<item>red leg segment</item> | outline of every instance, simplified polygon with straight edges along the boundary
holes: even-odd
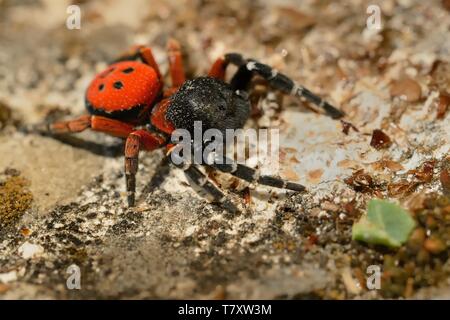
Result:
[[[145,63],[146,63],[155,69],[160,79],[162,79],[162,76],[158,66],[154,57],[152,51],[149,47],[141,47],[140,52],[141,56]]]
[[[134,130],[132,125],[116,120],[100,116],[83,115],[76,119],[65,121],[58,121],[48,125],[46,129],[41,125],[36,126],[36,131],[40,131],[44,133],[58,134],[75,133],[81,132],[87,129],[91,129],[95,131],[102,132],[116,137],[125,138]]]
[[[100,116],[91,116],[91,126],[92,130],[101,132],[117,137],[122,138],[126,138],[134,129],[132,125],[116,120]]]
[[[166,139],[163,138],[155,134],[145,130],[138,130],[129,134],[126,141],[125,148],[125,174],[126,180],[127,196],[128,206],[134,206],[135,202],[136,176],[138,169],[138,162],[139,152],[141,149],[148,150],[153,150],[159,147],[165,143]]]
[[[165,99],[155,106],[152,112],[151,117],[151,122],[154,126],[160,130],[165,133],[170,134],[175,130],[175,126],[169,121],[165,117],[167,109],[170,104],[170,100],[169,99]]]
[[[140,137],[134,134],[130,134],[126,141],[125,150],[125,174],[126,180],[127,198],[128,206],[134,206],[135,202],[135,197],[136,181],[135,176],[138,170],[138,159],[140,147]]]
[[[221,80],[224,80],[225,78],[225,72],[228,65],[228,62],[224,61],[226,60],[222,58],[218,58],[214,63],[211,68],[209,72],[208,71],[208,76],[211,77]]]
[[[53,123],[48,126],[48,131],[55,134],[74,133],[81,132],[91,127],[91,116],[89,115],[84,115],[72,120],[66,121],[58,121]],[[40,131],[39,128],[38,131]]]
[[[151,48],[141,45],[134,45],[127,51],[120,56],[118,60],[122,61],[125,60],[135,60],[137,56],[140,57],[143,62],[149,65],[153,68],[154,68],[158,75],[161,80],[162,76],[153,54]]]
[[[166,98],[170,97],[174,94],[179,90],[179,88],[171,87],[173,88],[168,88],[163,91],[163,97]]]
[[[168,52],[169,64],[170,74],[172,82],[172,87],[177,88],[181,86],[185,81],[185,75],[180,46],[177,40],[171,39],[168,41],[167,48]]]

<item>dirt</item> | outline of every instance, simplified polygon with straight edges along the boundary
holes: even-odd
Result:
[[[208,2],[191,0],[149,1],[76,1],[82,12],[81,29],[68,30],[66,23],[68,1],[0,1],[0,173],[0,218],[9,220],[0,228],[0,297],[5,299],[154,298],[269,299],[450,298],[449,225],[450,115],[446,98],[450,93],[450,33],[450,16],[442,1],[348,1],[336,3],[317,1],[242,1]],[[217,57],[233,50],[271,65],[347,112],[343,123],[317,113],[312,106],[291,97],[283,97],[259,83],[251,95],[254,111],[246,126],[280,128],[280,172],[283,177],[305,185],[308,191],[299,194],[246,184],[224,174],[211,175],[241,211],[234,214],[219,205],[212,205],[190,188],[183,173],[167,164],[162,150],[141,155],[137,183],[137,207],[127,209],[121,140],[86,131],[76,136],[87,144],[71,138],[58,139],[21,132],[21,126],[55,118],[69,118],[84,113],[84,91],[94,75],[134,43],[150,44],[163,73],[167,77],[166,41],[171,37],[181,41],[188,77],[204,75]],[[409,210],[418,224],[408,242],[397,251],[351,241],[351,227],[366,210],[367,201],[374,197],[391,199]],[[379,4],[382,14],[382,30],[366,29],[367,5]],[[367,289],[367,267],[373,265],[381,267],[381,289]],[[81,290],[67,288],[68,266],[80,267]],[[272,163],[262,163],[261,170],[274,174]]]
[[[0,182],[0,224],[5,225],[15,222],[30,206],[33,199],[32,194],[27,188],[29,182],[18,174],[17,170],[5,170],[4,175],[6,176],[4,180]]]

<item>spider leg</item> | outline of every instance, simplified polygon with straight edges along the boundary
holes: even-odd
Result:
[[[245,59],[238,53],[225,54],[224,61],[224,65],[230,63],[237,66],[238,70],[231,80],[231,86],[237,90],[246,90],[253,75],[258,74],[268,81],[270,85],[286,94],[298,97],[302,97],[324,110],[326,114],[335,119],[341,118],[345,115],[344,112],[338,109],[306,88],[297,83],[287,76],[279,72],[267,65],[251,59]]]
[[[90,128],[91,128],[91,115],[83,115],[75,119],[67,121],[58,121],[51,123],[46,123],[34,125],[33,126],[34,131],[45,134],[45,133],[50,134],[78,133]]]
[[[178,89],[186,80],[185,72],[182,57],[181,48],[179,42],[174,39],[169,39],[167,45],[167,51],[169,63],[169,70],[171,81],[171,87],[164,92],[164,96],[167,97],[175,93]]]
[[[170,134],[175,130],[175,126],[169,121],[165,117],[167,109],[168,108],[170,104],[170,100],[169,98],[165,98],[153,108],[151,115],[151,124],[161,131],[165,133]]]
[[[165,143],[165,139],[157,134],[144,130],[138,130],[130,133],[127,138],[125,145],[125,172],[128,206],[131,207],[135,205],[136,178],[136,174],[138,170],[138,159],[140,150],[145,150],[150,151],[159,147]]]
[[[237,212],[238,210],[235,205],[231,202],[221,190],[212,183],[209,180],[205,174],[200,171],[197,166],[184,160],[185,159],[174,153],[169,155],[168,156],[172,164],[179,168],[183,170],[190,183],[192,188],[205,197],[211,203],[219,203],[223,205],[229,209],[233,212]],[[175,158],[177,161],[173,162]]]
[[[218,58],[211,67],[208,73],[208,76],[211,77],[221,80],[223,80],[225,79],[225,75],[226,69],[228,65],[228,61],[223,58]]]
[[[22,126],[17,129],[24,134],[38,134],[51,137],[65,144],[78,148],[83,149],[98,155],[113,157],[117,157],[123,153],[123,144],[120,142],[119,144],[115,143],[111,145],[107,145],[91,141],[76,137],[71,133],[76,133],[91,129],[91,116],[87,115],[84,115],[70,121],[45,122]],[[99,132],[99,122],[95,120],[95,127]]]
[[[302,192],[307,189],[302,185],[297,183],[287,181],[275,176],[261,175],[258,170],[249,167],[241,164],[236,163],[232,160],[226,157],[220,157],[222,158],[217,158],[213,161],[209,161],[209,163],[205,163],[205,165],[222,172],[228,173],[236,177],[246,181],[250,183],[255,183],[268,186],[277,188],[286,189],[298,192]]]
[[[115,60],[114,59],[113,63],[123,61],[140,59],[144,63],[149,65],[155,70],[159,77],[162,81],[162,76],[153,54],[151,48],[141,45],[133,45],[129,50],[125,52]]]
[[[50,123],[45,123],[47,122],[32,125],[23,129],[24,132],[29,133],[38,133],[44,135],[54,135],[78,133],[88,129],[108,134],[116,137],[125,138],[127,137],[129,133],[133,131],[133,126],[129,124],[116,120],[100,116],[82,115],[81,117],[66,121],[58,121]]]

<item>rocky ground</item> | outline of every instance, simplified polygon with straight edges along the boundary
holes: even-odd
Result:
[[[0,298],[37,298],[256,298],[450,298],[450,198],[450,125],[450,15],[449,1],[342,1],[329,4],[322,1],[193,1],[122,1],[22,1],[0,0]],[[180,40],[189,77],[205,74],[213,60],[225,52],[234,51],[267,62],[346,111],[345,124],[316,113],[305,102],[283,97],[259,83],[252,94],[255,114],[246,126],[281,128],[280,175],[306,185],[309,191],[299,194],[246,185],[226,175],[213,176],[240,210],[236,215],[219,206],[208,203],[188,186],[184,174],[165,163],[162,151],[143,154],[138,178],[138,206],[129,210],[126,205],[121,141],[88,131],[77,136],[91,144],[68,138],[57,139],[19,132],[21,125],[81,114],[84,109],[84,91],[93,75],[133,43],[151,44],[163,72],[167,73],[165,45],[169,36]],[[351,226],[365,213],[367,201],[375,197],[391,199],[411,211],[418,224],[407,244],[396,250],[351,241]],[[383,273],[381,290],[366,289],[366,267],[379,264]],[[381,30],[366,29],[367,6],[378,3],[382,12]],[[66,29],[67,5],[78,4],[82,12],[81,30]],[[81,290],[67,289],[68,267],[75,263],[81,269]],[[269,164],[261,164],[263,169],[271,171]]]

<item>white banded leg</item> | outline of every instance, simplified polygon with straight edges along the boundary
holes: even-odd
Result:
[[[307,189],[302,185],[297,183],[287,181],[277,177],[265,175],[260,175],[259,170],[240,164],[238,164],[226,157],[214,156],[209,158],[210,160],[206,165],[219,171],[228,173],[236,177],[246,181],[250,183],[254,183],[273,187],[277,188],[290,190],[298,192],[302,192]]]
[[[183,170],[189,181],[193,184],[192,187],[207,198],[209,202],[216,203],[220,203],[229,202],[223,192],[213,184],[209,180],[196,166],[196,165],[188,162],[177,154],[171,153],[169,156],[173,165]]]
[[[231,63],[237,66],[238,70],[232,79],[231,84],[234,89],[247,89],[248,83],[250,82],[252,74],[258,74],[268,81],[270,85],[286,94],[299,97],[303,97],[320,108],[324,110],[326,114],[335,119],[341,118],[345,115],[344,112],[338,109],[306,88],[298,84],[290,78],[267,65],[251,59],[245,59],[238,53],[225,54],[225,60],[227,63]]]

